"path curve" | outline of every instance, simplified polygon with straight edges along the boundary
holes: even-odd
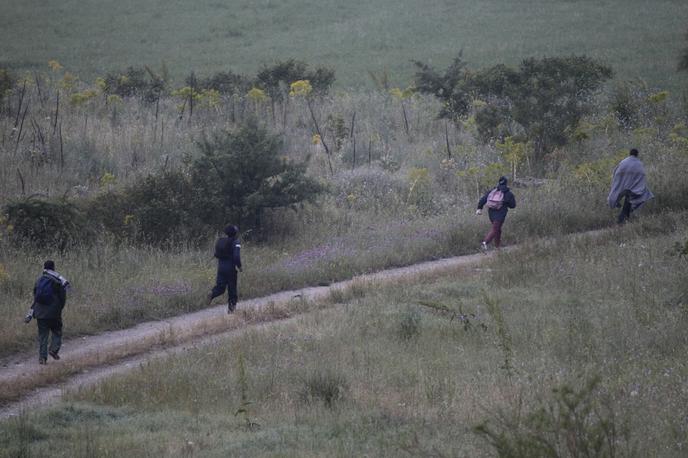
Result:
[[[342,292],[357,285],[383,285],[421,277],[448,273],[477,264],[492,257],[494,253],[461,256],[420,263],[357,276],[349,280],[334,283],[328,286],[311,287],[283,292],[239,302],[235,315],[226,315],[226,304],[162,320],[142,323],[131,328],[85,337],[66,340],[60,353],[62,358],[59,362],[50,360],[46,366],[38,366],[35,354],[10,357],[0,362],[0,393],[4,394],[5,403],[0,408],[0,420],[12,417],[31,407],[57,402],[62,396],[63,391],[94,384],[111,375],[128,371],[151,359],[181,352],[189,348],[208,343],[245,330],[247,322],[241,317],[248,312],[265,312],[268,317],[270,309],[299,301],[317,302],[328,298],[336,291]],[[276,316],[271,321],[282,320],[288,316]]]

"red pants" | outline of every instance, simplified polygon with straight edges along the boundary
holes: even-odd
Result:
[[[488,244],[493,241],[495,247],[499,248],[501,241],[501,230],[504,220],[492,220],[492,226],[490,230],[485,237],[484,240],[485,243]]]

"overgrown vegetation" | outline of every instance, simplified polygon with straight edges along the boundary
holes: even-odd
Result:
[[[533,160],[537,167],[541,166],[544,155],[568,142],[583,116],[591,111],[593,104],[593,95],[612,74],[612,69],[585,56],[576,56],[561,58],[525,59],[516,70],[501,64],[490,68],[473,72],[469,71],[460,54],[450,67],[440,74],[425,64],[416,63],[420,70],[416,75],[416,83],[420,92],[434,94],[443,102],[439,117],[445,117],[458,121],[469,115],[472,104],[481,104],[474,115],[481,138],[486,141],[521,136],[523,142],[532,142]]]
[[[221,341],[148,364],[68,396],[68,402],[47,411],[28,413],[23,421],[42,434],[39,440],[13,420],[0,424],[3,452],[10,456],[22,446],[34,456],[49,450],[79,451],[88,445],[102,454],[131,449],[151,454],[181,454],[184,447],[196,454],[236,454],[262,456],[274,453],[300,455],[341,455],[527,456],[681,456],[686,447],[685,424],[676,407],[686,404],[686,393],[677,388],[688,374],[686,360],[686,259],[675,255],[674,243],[686,241],[686,212],[664,214],[612,231],[579,237],[564,237],[506,252],[476,270],[423,279],[421,283],[370,287],[346,301],[283,323],[245,331]],[[399,326],[410,309],[422,317],[422,332],[400,345]],[[508,324],[513,375],[506,377],[499,319]],[[468,331],[448,312],[460,310],[483,327]],[[500,305],[501,319],[487,309],[485,291]],[[233,414],[247,404],[248,416]],[[418,303],[453,305],[429,307]],[[628,269],[641,264],[652,268]]]

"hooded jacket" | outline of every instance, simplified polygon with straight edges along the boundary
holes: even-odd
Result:
[[[516,208],[516,202],[515,197],[506,184],[499,184],[496,188],[500,190],[504,194],[503,204],[501,208],[497,210],[496,209],[488,208],[488,214],[490,221],[504,221],[508,212],[508,208]],[[480,198],[477,209],[482,210],[486,203],[490,193],[494,188],[491,188]]]

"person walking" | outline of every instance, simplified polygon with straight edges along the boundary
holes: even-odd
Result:
[[[25,318],[25,322],[29,323],[32,318],[36,319],[38,330],[39,358],[39,364],[43,365],[47,363],[48,354],[55,360],[60,360],[59,352],[62,341],[62,311],[66,303],[66,293],[70,286],[69,282],[55,270],[55,263],[51,260],[46,260],[42,274],[36,281],[34,288],[34,300],[31,308]]]
[[[237,237],[238,233],[238,227],[233,225],[227,225],[224,230],[226,237],[222,237],[218,239],[215,245],[214,257],[218,259],[216,284],[206,298],[209,306],[214,298],[223,295],[226,289],[228,293],[228,308],[227,313],[230,314],[234,312],[238,298],[238,291],[237,287],[238,273],[242,271],[242,266],[240,252],[241,245]]]
[[[516,203],[515,196],[507,186],[508,180],[503,176],[498,179],[498,185],[494,188],[490,190],[481,197],[478,203],[476,214],[481,216],[483,207],[487,204],[488,210],[488,215],[492,225],[490,230],[485,236],[481,244],[481,250],[487,251],[489,243],[494,242],[495,248],[499,248],[501,243],[501,235],[502,227],[509,209],[516,208]]]
[[[638,157],[639,151],[634,148],[629,151],[629,156],[622,160],[615,168],[613,172],[611,188],[608,198],[608,203],[611,208],[616,208],[621,207],[621,211],[617,218],[617,224],[624,224],[630,217],[632,212],[636,210],[646,202],[654,197],[654,196],[647,186],[645,172],[643,164]]]

